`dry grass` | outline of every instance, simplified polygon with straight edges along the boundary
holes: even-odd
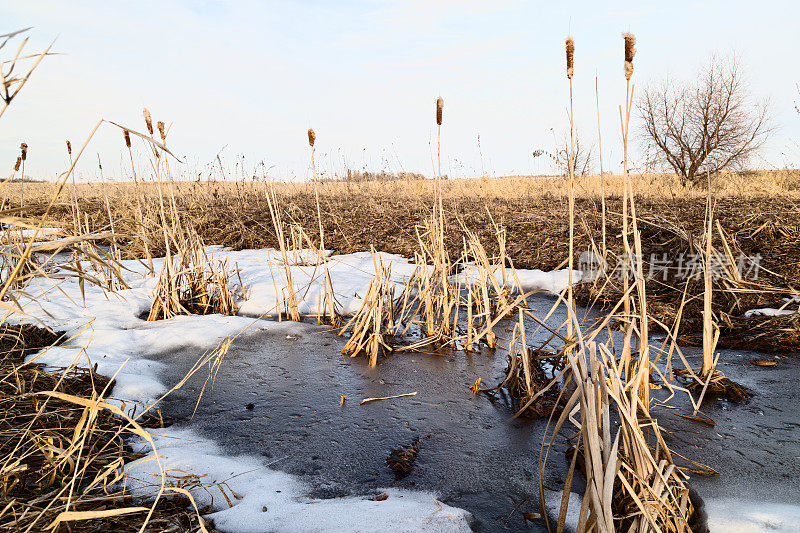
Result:
[[[466,179],[443,179],[440,184],[444,200],[466,198],[512,199],[522,197],[567,197],[569,190],[569,176],[505,176],[496,178]],[[757,197],[773,196],[800,199],[800,170],[779,170],[724,172],[712,175],[712,192],[716,198]],[[432,199],[436,186],[435,180],[412,180],[370,181],[318,181],[320,193],[323,197],[345,197],[358,196],[364,199],[397,196],[406,199]],[[173,186],[177,197],[193,197],[198,201],[218,197],[235,204],[239,195],[265,189],[263,181],[198,181],[174,175]],[[630,180],[639,198],[706,198],[706,188],[682,185],[677,175],[661,173],[630,173]],[[625,185],[624,174],[605,174],[602,178],[598,175],[575,177],[576,195],[580,198],[601,198],[604,180],[608,196],[622,196]],[[136,191],[133,182],[107,177],[105,189],[113,200],[128,199],[124,206],[129,211],[135,202]],[[272,181],[271,185],[279,196],[301,195],[313,191],[313,182]],[[50,198],[54,184],[45,182],[25,183],[26,202],[36,204]],[[95,202],[104,203],[103,188],[91,183],[76,183],[78,200],[91,204]],[[8,206],[18,205],[20,183],[13,182],[4,187]],[[142,180],[138,185],[140,195],[147,197],[157,193],[157,184]]]
[[[71,250],[71,275],[114,292],[125,287],[119,262],[130,257],[146,260],[153,275],[153,256],[164,256],[149,320],[190,313],[237,312],[229,289],[227,265],[214,265],[205,254],[204,243],[246,248],[277,246],[287,286],[282,309],[291,320],[301,320],[290,267],[298,262],[301,246],[316,250],[316,265],[324,270],[318,320],[339,323],[325,251],[326,243],[338,252],[360,251],[375,246],[415,258],[416,269],[402,294],[396,296],[390,268],[374,255],[376,273],[361,307],[339,332],[351,335],[343,351],[352,356],[365,352],[374,366],[380,353],[447,345],[471,352],[482,342],[494,349],[498,322],[515,315],[505,387],[518,402],[518,415],[533,411],[551,416],[540,473],[557,437],[570,421],[578,430],[562,502],[567,501],[576,471],[586,478],[579,529],[589,531],[689,531],[693,508],[685,477],[676,466],[651,410],[650,378],[659,375],[670,390],[688,394],[696,413],[705,394],[731,387],[716,369],[716,346],[728,335],[737,342],[759,340],[776,327],[783,347],[800,345],[796,317],[761,318],[753,333],[743,311],[797,293],[793,285],[800,282],[800,176],[793,171],[709,175],[707,189],[685,188],[677,177],[666,174],[630,174],[627,150],[635,37],[625,33],[626,108],[620,110],[625,150],[623,175],[576,177],[572,93],[575,41],[565,41],[570,92],[570,160],[568,176],[443,181],[441,174],[442,97],[436,100],[438,172],[435,181],[319,182],[314,157],[315,132],[308,129],[313,183],[183,182],[171,174],[166,126],[143,110],[147,135],[119,125],[132,163],[127,183],[75,184],[74,167],[102,119],[74,158],[68,142],[70,168],[54,183],[3,183],[0,207],[6,225],[37,230],[54,220],[66,238],[54,244],[6,232],[1,302],[8,315],[31,279],[50,274],[37,261],[37,253]],[[164,500],[165,491],[188,495],[181,484],[169,487],[163,477],[150,500],[132,497],[118,486],[126,464],[134,458],[123,437],[132,435],[153,444],[141,416],[134,420],[106,400],[114,380],[75,366],[54,371],[21,358],[58,340],[54,333],[2,325],[0,369],[0,529],[34,531],[44,528],[87,531],[103,527],[149,530],[207,530],[198,512],[190,513],[191,498]],[[527,346],[526,317],[544,324],[526,305],[525,296],[505,271],[509,266],[550,269],[575,265],[578,252],[601,249],[604,260],[635,256],[633,282],[602,277],[566,293],[567,321],[551,335],[564,343],[556,354],[544,354]],[[670,355],[684,335],[701,330],[704,353],[702,368],[680,370],[693,381],[686,389],[663,374],[649,351],[649,331],[654,324],[667,332]],[[705,267],[702,281],[644,280],[647,254],[677,250],[699,254]],[[714,258],[757,252],[763,254],[765,275],[758,283],[745,280],[731,268],[713,280],[708,269]],[[612,309],[599,324],[588,326],[577,321],[573,301],[600,303]],[[220,349],[203,355],[189,374],[208,368],[207,384],[213,381],[231,342],[227,339]],[[136,175],[130,136],[144,139],[153,175]],[[43,51],[25,76],[1,80],[6,108],[48,50]],[[620,349],[598,340],[615,322],[625,335]],[[396,348],[394,341],[411,327],[419,327],[423,340]],[[454,288],[450,278],[466,265],[477,274]],[[419,443],[397,455],[410,470]],[[27,146],[23,144],[15,170],[24,172]],[[70,178],[71,201],[56,204]],[[303,228],[319,227],[317,243]],[[544,372],[543,358],[551,359],[552,370]],[[557,522],[563,527],[565,502]]]
[[[349,339],[341,352],[354,357],[363,352],[367,354],[370,366],[376,366],[379,353],[393,351],[394,336],[397,328],[397,303],[395,297],[395,286],[391,273],[391,266],[383,264],[382,259],[373,252],[373,258],[375,277],[370,283],[363,299],[362,305],[340,331],[340,335],[350,333]]]

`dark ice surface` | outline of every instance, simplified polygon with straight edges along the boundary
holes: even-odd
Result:
[[[165,418],[178,424],[192,424],[199,432],[217,441],[231,454],[260,455],[278,469],[303,477],[313,488],[316,497],[364,494],[389,486],[436,492],[445,503],[469,510],[474,515],[476,531],[547,531],[541,521],[525,521],[522,512],[538,512],[538,462],[546,421],[513,420],[513,411],[502,398],[490,399],[485,394],[473,395],[469,388],[479,377],[485,387],[499,384],[506,366],[505,352],[483,348],[480,352],[395,353],[370,369],[364,357],[350,358],[339,353],[346,340],[316,323],[287,324],[236,339],[190,421],[199,392],[209,373],[201,371],[161,405]],[[714,468],[720,474],[712,477],[692,476],[691,484],[705,498],[732,498],[797,504],[800,500],[800,485],[795,481],[800,470],[800,400],[797,390],[800,362],[797,356],[780,356],[777,367],[756,367],[748,362],[758,354],[723,351],[720,370],[755,393],[752,400],[740,406],[714,400],[703,409],[716,423],[713,428],[679,418],[676,413],[693,414],[684,396],[670,402],[678,409],[658,408],[652,411],[665,431],[668,444],[681,455]],[[410,445],[416,436],[422,441],[412,474],[398,481],[384,462],[393,448]],[[168,373],[162,377],[166,384],[176,384],[198,358],[196,349],[154,356],[169,365]],[[562,444],[551,455],[544,481],[547,487],[558,491],[566,470]],[[553,299],[537,295],[529,303],[541,317],[553,305]],[[362,398],[387,396],[417,391],[417,396],[359,404]],[[541,329],[528,343],[534,347],[545,341],[549,334]],[[557,326],[563,321],[563,313],[556,312],[548,323]],[[700,349],[685,350],[693,362]],[[499,337],[510,337],[510,331],[498,332]]]

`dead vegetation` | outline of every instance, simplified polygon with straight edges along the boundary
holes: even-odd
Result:
[[[51,369],[37,363],[23,363],[25,356],[50,346],[62,337],[48,330],[27,326],[3,326],[0,362],[0,486],[0,531],[18,532],[47,530],[81,532],[134,530],[146,523],[142,531],[151,532],[173,531],[197,531],[201,528],[197,514],[191,511],[191,501],[185,497],[157,499],[155,504],[148,498],[135,497],[127,493],[119,482],[124,475],[126,464],[142,457],[126,445],[126,438],[146,430],[105,401],[113,388],[113,381],[91,369],[75,367]]]
[[[579,522],[580,531],[690,531],[696,526],[697,505],[651,411],[650,384],[657,378],[671,391],[687,394],[697,414],[704,398],[746,394],[717,370],[717,346],[755,346],[765,351],[797,349],[800,344],[797,315],[753,316],[746,313],[757,306],[795,305],[800,272],[797,175],[776,173],[753,187],[761,196],[747,197],[719,191],[709,171],[705,192],[675,183],[673,176],[632,176],[628,170],[627,143],[633,92],[634,37],[624,34],[626,91],[621,134],[626,147],[622,177],[576,178],[572,98],[575,41],[565,41],[570,89],[570,137],[568,175],[565,179],[510,178],[487,184],[444,180],[441,171],[442,97],[436,100],[438,174],[435,182],[326,183],[318,179],[314,155],[315,132],[308,129],[314,187],[269,183],[180,183],[170,174],[166,127],[143,112],[149,136],[121,126],[126,147],[131,150],[131,135],[141,138],[152,155],[153,180],[140,180],[131,154],[131,183],[94,187],[72,185],[72,202],[57,203],[83,149],[73,158],[69,142],[70,169],[55,184],[6,185],[2,220],[10,226],[35,230],[31,238],[7,238],[1,301],[9,314],[30,280],[49,273],[35,253],[72,250],[69,274],[113,292],[125,288],[120,260],[135,257],[155,276],[154,259],[164,256],[148,320],[167,319],[181,314],[236,313],[228,265],[208,257],[207,243],[246,248],[272,246],[280,251],[280,264],[264,266],[283,273],[280,318],[302,321],[291,266],[309,262],[300,249],[310,250],[321,288],[317,319],[338,327],[340,318],[328,269],[326,245],[340,253],[376,249],[414,256],[416,268],[398,295],[390,266],[373,253],[375,275],[358,310],[338,331],[350,335],[343,352],[352,356],[364,353],[373,367],[382,353],[448,346],[467,352],[498,347],[497,324],[513,323],[506,376],[498,388],[512,396],[517,416],[548,417],[549,441],[542,444],[541,474],[559,434],[574,446],[557,523],[562,530],[575,475],[585,479]],[[119,486],[127,463],[136,458],[124,440],[131,435],[152,443],[143,424],[108,401],[114,380],[82,368],[49,369],[23,358],[58,341],[61,336],[38,328],[3,325],[0,366],[1,497],[0,529],[31,531],[45,528],[87,532],[98,528],[189,531],[207,528],[182,485],[161,485],[151,498],[134,498]],[[627,268],[619,278],[606,271],[579,286],[570,285],[556,304],[566,308],[567,318],[549,337],[563,344],[556,352],[528,346],[525,320],[547,321],[529,309],[514,266],[548,269],[579,267],[580,252],[599,252],[607,265]],[[671,350],[689,338],[703,346],[703,366],[693,369],[683,357],[685,388],[664,372],[650,346],[652,330],[663,330]],[[387,465],[399,478],[411,471],[421,443],[418,439],[387,457]],[[651,277],[656,257],[698,257],[700,270],[688,276],[668,268]],[[598,324],[582,324],[575,315],[576,302],[605,306],[609,314]],[[52,215],[68,240],[38,246],[35,237]],[[212,383],[225,352],[202,358],[191,372],[207,367]],[[738,260],[759,256],[760,277],[743,276]],[[28,75],[4,80],[6,107]],[[420,341],[396,344],[412,329],[420,331]],[[303,228],[319,228],[316,243]],[[363,399],[361,403],[413,395]],[[161,497],[171,490],[178,498]]]

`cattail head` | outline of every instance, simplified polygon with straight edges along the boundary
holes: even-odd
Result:
[[[71,142],[68,140],[66,140],[66,145],[68,153],[68,155],[72,156],[72,151]]]
[[[21,160],[26,162],[28,145],[25,143],[21,143],[20,147],[21,153]]]
[[[567,71],[567,75],[568,79],[572,79],[573,75],[574,67],[574,40],[570,35],[566,40],[566,55]]]
[[[131,149],[131,140],[129,130],[125,129],[123,130],[124,140],[127,148]]]
[[[441,126],[443,119],[443,107],[444,103],[443,99],[440,95],[436,101],[436,119],[437,125]]]
[[[15,164],[14,169],[15,172],[20,170],[19,169],[21,164],[22,158],[20,157],[18,157]]]
[[[163,121],[158,121],[157,124],[157,128],[161,137],[162,141],[166,141],[165,125]]]
[[[154,133],[154,131],[151,116],[149,110],[146,108],[143,109],[143,114],[146,124],[148,131],[152,137]]]
[[[633,64],[632,64],[636,51],[635,47],[636,39],[632,33],[623,33],[624,45],[624,54],[625,58],[624,62],[625,70],[625,76],[627,80],[630,80],[633,72]]]
[[[314,147],[315,142],[315,138],[316,138],[314,130],[310,127],[308,130],[308,140],[310,147]]]

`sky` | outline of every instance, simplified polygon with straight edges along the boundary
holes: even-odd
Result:
[[[188,178],[219,171],[218,154],[227,176],[267,172],[272,178],[303,179],[310,175],[307,128],[316,130],[317,166],[323,174],[341,173],[346,169],[434,174],[436,138],[435,100],[440,94],[445,100],[442,134],[442,172],[454,177],[543,173],[553,171],[546,158],[531,155],[537,148],[552,152],[568,130],[569,85],[565,75],[564,38],[575,37],[574,115],[580,142],[597,150],[596,76],[605,170],[619,170],[622,152],[618,105],[624,103],[622,32],[636,33],[635,94],[667,76],[689,80],[713,53],[738,53],[754,97],[769,98],[776,131],[752,167],[771,168],[800,165],[800,116],[793,107],[800,101],[796,51],[800,49],[800,1],[692,1],[652,2],[539,2],[504,0],[366,0],[266,2],[224,0],[180,1],[5,1],[0,4],[1,34],[31,25],[29,50],[41,49],[55,39],[54,50],[61,54],[46,58],[0,121],[0,175],[10,173],[23,141],[29,145],[25,176],[51,180],[67,168],[66,138],[79,147],[101,117],[143,131],[142,107],[170,126],[168,144],[184,163],[172,166],[175,173]],[[80,180],[97,180],[99,158],[107,179],[124,179],[131,171],[120,131],[104,124],[90,143],[77,171]],[[641,163],[635,116],[631,125],[634,166]],[[146,151],[139,145],[134,164],[147,165]]]

